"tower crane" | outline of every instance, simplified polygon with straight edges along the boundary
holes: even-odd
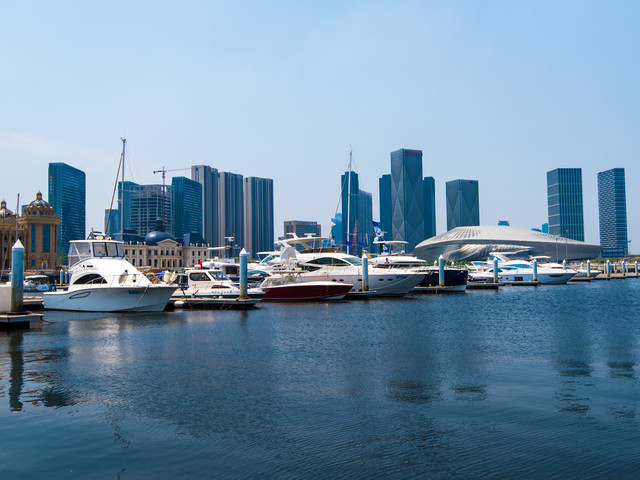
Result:
[[[158,173],[162,173],[162,212],[163,228],[167,229],[166,228],[165,208],[166,198],[166,188],[165,184],[166,172],[190,170],[190,167],[185,168],[167,169],[163,166],[161,169],[152,171],[154,174]]]

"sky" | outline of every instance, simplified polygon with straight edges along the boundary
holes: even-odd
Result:
[[[50,162],[64,162],[87,172],[87,229],[102,230],[116,175],[123,136],[127,138],[127,179],[144,184],[162,182],[155,170],[176,168],[166,176],[190,176],[189,166],[202,163],[224,171],[274,179],[275,235],[282,236],[284,220],[318,220],[326,236],[339,203],[340,176],[348,167],[350,149],[362,189],[373,193],[374,219],[379,219],[378,178],[390,171],[390,152],[402,148],[423,150],[423,175],[436,178],[437,234],[446,232],[445,182],[459,178],[479,180],[480,224],[495,225],[500,219],[529,229],[547,222],[546,172],[555,168],[582,167],[586,242],[599,243],[597,173],[614,167],[625,167],[629,237],[633,253],[640,251],[640,197],[635,186],[640,180],[640,3],[635,1],[347,1],[247,1],[237,2],[200,1],[72,2],[25,1],[0,3],[0,195],[14,211],[18,193],[23,204],[34,199],[38,190],[48,197],[47,169]]]

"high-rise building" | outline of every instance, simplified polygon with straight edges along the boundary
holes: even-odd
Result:
[[[424,215],[424,239],[430,238],[436,235],[436,220],[435,197],[435,181],[433,177],[425,177],[423,180]]]
[[[219,246],[232,245],[241,246],[244,239],[244,207],[243,184],[243,176],[241,175],[228,172],[219,172],[218,197],[218,213],[219,217],[218,230],[219,235],[217,240],[214,245]]]
[[[219,227],[219,186],[220,176],[218,170],[209,166],[203,165],[195,165],[191,167],[191,179],[202,185],[202,208],[201,206],[203,236],[207,244],[220,246],[225,244],[220,242],[221,237]]]
[[[417,244],[424,240],[424,204],[422,166],[422,150],[401,149],[391,153],[391,201],[392,223],[392,241],[407,241],[406,251],[411,252]]]
[[[57,249],[58,255],[67,254],[70,240],[80,240],[85,238],[86,208],[86,177],[83,171],[64,163],[50,163],[48,171],[49,179],[48,185],[49,203],[53,208],[56,215],[60,216],[61,222],[58,228],[57,243]]]
[[[182,176],[180,177],[173,177],[171,186],[173,201],[173,236],[181,242],[185,234],[192,233],[202,234],[202,222],[203,218],[202,213],[202,185],[198,182]]]
[[[139,235],[143,236],[150,232],[155,231],[158,227],[158,222],[161,221],[165,232],[173,232],[173,200],[171,188],[167,187],[163,189],[163,185],[136,185],[130,196],[130,214],[129,218],[125,217],[125,229],[128,221],[129,230],[133,230]]]
[[[342,237],[348,252],[352,253],[356,251],[358,232],[359,231],[358,218],[359,181],[357,172],[346,172],[341,177],[341,196],[342,210],[341,208],[343,222],[342,223]],[[348,241],[351,247],[346,246]]]
[[[391,196],[391,174],[385,174],[380,177],[379,182],[379,193],[380,215],[380,228],[383,233],[383,238],[392,239],[392,219]]]
[[[623,168],[615,168],[603,172],[599,172],[597,177],[598,183],[599,225],[600,234],[601,254],[603,258],[620,257],[628,255],[629,246],[628,241],[626,203],[625,172]]]
[[[584,227],[582,181],[582,173],[581,168],[558,168],[547,173],[548,204],[549,234],[556,235],[579,241],[584,241]]]
[[[446,192],[447,230],[463,226],[477,226],[480,224],[479,219],[479,189],[477,180],[469,180],[457,179],[446,183]]]
[[[303,238],[307,236],[321,237],[321,225],[314,221],[309,221],[292,220],[288,221],[284,221],[284,239],[292,238],[291,233],[295,233],[298,237]]]
[[[358,197],[358,223],[359,229],[357,237],[358,246],[366,245],[370,247],[374,237],[372,210],[372,194],[363,190],[359,190]]]
[[[116,238],[116,234],[120,234],[120,215],[118,209],[105,209],[104,224],[104,232],[107,236],[112,238]]]
[[[269,251],[273,250],[274,242],[273,186],[273,179],[254,177],[246,177],[244,180],[243,192],[244,196],[244,239],[243,246],[254,258],[258,252]]]

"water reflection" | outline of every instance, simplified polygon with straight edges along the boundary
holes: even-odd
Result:
[[[7,333],[8,356],[10,361],[9,380],[9,387],[8,391],[10,411],[22,411],[23,405],[20,399],[24,382],[23,376],[24,372],[24,362],[22,349],[23,335],[23,331],[12,331]]]

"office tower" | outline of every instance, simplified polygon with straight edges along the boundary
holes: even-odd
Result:
[[[625,173],[624,168],[616,168],[598,173],[598,194],[600,241],[603,258],[627,256],[629,248],[627,232]]]
[[[57,247],[57,255],[66,255],[68,251],[70,240],[80,240],[85,238],[86,208],[86,177],[83,171],[64,163],[50,163],[48,171],[49,179],[48,185],[49,203],[53,208],[56,215],[60,216],[61,222],[58,228]]]
[[[105,209],[104,224],[104,231],[105,235],[112,238],[116,238],[116,234],[120,234],[120,215],[118,209]]]
[[[193,233],[202,234],[202,222],[203,218],[202,213],[202,185],[198,182],[182,176],[172,178],[171,188],[173,200],[173,234],[175,238],[181,241],[186,233]]]
[[[243,176],[241,175],[228,172],[219,172],[218,195],[218,213],[219,217],[218,228],[218,236],[217,241],[213,241],[215,246],[231,245],[243,247],[244,233],[244,207],[243,184]]]
[[[162,222],[164,231],[169,232],[173,232],[173,205],[171,188],[168,186],[164,192],[162,185],[135,185],[134,189],[130,193],[129,218],[125,217],[125,229],[127,224],[131,226],[126,229],[134,231],[139,235],[143,236],[158,229],[158,223]]]
[[[581,168],[558,168],[547,173],[549,234],[556,235],[584,242],[583,198],[582,191],[582,175]]]
[[[391,153],[391,186],[392,240],[408,242],[405,248],[408,253],[413,250],[417,244],[424,240],[424,204],[422,166],[422,151],[418,150],[401,149]]]
[[[424,214],[424,239],[430,238],[436,235],[436,220],[435,197],[435,181],[433,177],[425,177],[423,181]]]
[[[202,185],[202,208],[201,206],[203,236],[207,244],[219,246],[225,243],[219,243],[221,237],[219,227],[219,186],[220,176],[218,170],[209,166],[203,165],[195,165],[191,167],[191,179]]]
[[[302,238],[310,235],[316,237],[321,237],[321,225],[314,221],[307,221],[292,220],[288,221],[284,221],[284,239],[292,238],[292,235],[288,235],[291,233],[295,233],[298,237]]]
[[[446,183],[446,190],[447,230],[463,226],[475,226],[479,225],[479,196],[478,181],[474,180],[469,180],[457,179]]]
[[[358,220],[358,210],[359,186],[358,173],[353,172],[346,172],[341,177],[341,191],[342,215],[343,219],[342,226],[342,237],[348,253],[355,253],[357,245],[357,234],[359,229]],[[346,245],[348,241],[351,246]]]
[[[357,216],[359,228],[357,238],[358,246],[366,245],[366,246],[371,247],[371,243],[375,236],[373,227],[372,206],[372,194],[363,190],[359,190],[358,197],[358,212]]]
[[[391,174],[386,174],[379,178],[379,184],[380,224],[379,228],[383,231],[383,238],[390,240],[392,237],[391,230],[392,232],[392,220],[391,197]]]
[[[273,179],[254,177],[246,177],[244,180],[243,192],[244,196],[244,239],[243,246],[254,258],[258,252],[271,251],[274,247],[274,226],[273,203]]]

